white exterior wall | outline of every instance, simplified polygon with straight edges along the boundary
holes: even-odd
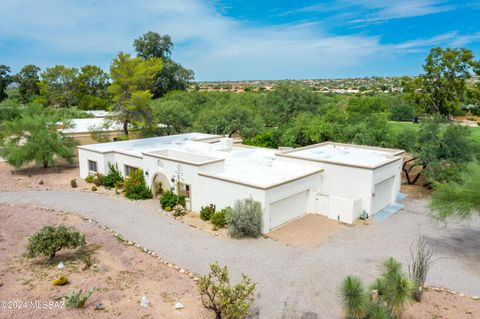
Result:
[[[234,202],[239,199],[252,198],[255,200],[260,202],[264,211],[265,211],[265,190],[232,182],[204,176],[199,176],[199,184],[195,187],[199,190],[195,193],[195,188],[191,192],[195,194],[192,209],[194,211],[199,212],[202,206],[206,206],[211,203],[216,205],[217,209],[221,209],[229,206],[233,206]],[[268,219],[264,220],[267,214],[263,213],[264,230],[266,229],[265,224],[269,224]]]
[[[100,153],[81,149],[78,149],[79,166],[80,172],[80,177],[82,178],[86,178],[89,174],[88,166],[88,162],[89,160],[97,162],[97,171],[100,173],[104,174],[105,170],[105,166],[108,170],[108,165],[106,166],[105,162],[105,158],[106,158],[105,154]]]

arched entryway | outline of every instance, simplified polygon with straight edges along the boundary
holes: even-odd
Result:
[[[157,172],[153,175],[152,184],[152,191],[155,197],[162,193],[171,189],[171,185],[170,181],[166,175],[162,172]]]

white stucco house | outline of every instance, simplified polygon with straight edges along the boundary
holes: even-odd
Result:
[[[108,174],[108,163],[117,164],[126,177],[132,169],[141,168],[144,172],[147,183],[153,190],[159,182],[165,190],[176,187],[180,170],[180,191],[187,196],[187,208],[198,213],[202,207],[212,203],[221,208],[232,205],[235,200],[251,197],[260,202],[264,210],[263,219],[263,232],[267,233],[272,229],[306,213],[314,213],[347,223],[353,223],[364,212],[372,216],[384,208],[395,203],[401,181],[401,167],[405,151],[400,150],[327,142],[296,149],[278,150],[247,146],[221,136],[198,133],[187,133],[178,135],[78,146],[80,173],[81,178],[96,172]]]

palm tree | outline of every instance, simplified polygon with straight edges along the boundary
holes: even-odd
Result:
[[[363,283],[359,278],[352,276],[347,276],[343,282],[341,288],[342,305],[348,318],[356,319],[360,319],[365,318],[367,312],[368,300]]]

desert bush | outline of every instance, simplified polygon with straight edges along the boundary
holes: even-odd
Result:
[[[83,308],[86,302],[94,292],[94,289],[90,289],[86,292],[84,293],[81,288],[80,290],[76,291],[75,290],[70,293],[65,299],[65,307],[68,308]]]
[[[152,198],[152,193],[150,188],[146,186],[146,185],[142,170],[138,169],[139,170],[133,170],[128,178],[125,179],[123,186],[125,197],[132,200],[140,200],[145,199]]]
[[[342,304],[346,314],[348,318],[365,318],[367,311],[368,303],[368,299],[363,282],[359,278],[352,276],[347,276],[344,280],[341,287],[341,294]]]
[[[216,209],[216,206],[213,204],[209,204],[209,206],[202,206],[200,212],[200,218],[205,221],[206,221],[210,220],[211,216],[215,213]]]
[[[429,244],[425,236],[421,236],[415,244],[415,248],[410,247],[411,260],[409,266],[408,264],[408,269],[410,277],[416,284],[416,289],[414,295],[415,301],[421,301],[422,290],[426,281],[427,275],[431,267],[435,261],[433,257],[434,253],[433,249]]]
[[[380,265],[380,272],[378,276],[370,287],[370,295],[366,292],[363,284],[360,279],[352,276],[346,277],[342,284],[341,289],[342,304],[345,313],[348,318],[363,319],[371,319],[376,318],[381,319],[400,318],[407,305],[413,301],[413,297],[415,290],[415,282],[410,279],[402,270],[402,265],[392,257],[389,257]]]
[[[210,218],[211,223],[217,228],[221,228],[225,227],[226,223],[226,216],[231,210],[231,208],[230,207],[226,207],[219,211],[213,213]]]
[[[62,224],[57,227],[53,226],[46,226],[29,238],[26,248],[26,254],[29,259],[40,255],[47,256],[51,258],[54,257],[57,252],[65,248],[71,249],[75,249],[79,247],[83,247],[86,245],[85,236],[73,227],[68,227]]]
[[[76,188],[78,185],[76,179],[72,179],[70,182],[72,188]]]
[[[94,179],[94,176],[92,175],[88,175],[85,179],[86,182],[89,183],[93,183]]]
[[[242,274],[242,281],[234,285],[231,284],[227,267],[220,267],[218,263],[210,264],[210,272],[199,279],[198,286],[202,303],[204,307],[214,311],[217,319],[233,319],[244,318],[249,312],[250,305],[254,298],[254,292],[256,285],[247,275]]]
[[[98,187],[98,186],[102,186],[103,184],[103,180],[104,176],[100,173],[97,172],[94,176],[93,183],[94,185]]]
[[[233,237],[239,238],[242,237],[253,237],[255,238],[261,235],[262,221],[262,212],[261,203],[250,198],[246,199],[238,200],[234,203],[234,208],[226,212],[226,221],[229,226],[229,234]]]
[[[96,192],[97,190],[97,188],[94,184],[91,189],[91,191]]]
[[[185,197],[181,195],[177,196],[176,194],[171,191],[166,191],[168,192],[163,193],[160,199],[161,208],[166,210],[167,206],[171,208],[177,205],[181,205],[185,207]]]
[[[175,217],[182,216],[186,214],[186,210],[182,205],[178,204],[173,207],[173,214]]]
[[[103,177],[103,185],[106,187],[116,187],[117,183],[124,180],[118,168],[117,164],[114,165],[110,163],[108,163],[109,169],[109,173]]]

